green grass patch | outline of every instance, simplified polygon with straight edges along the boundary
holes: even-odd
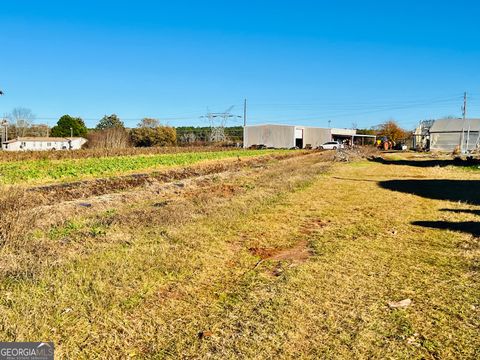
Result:
[[[142,170],[149,170],[167,167],[191,165],[202,161],[223,159],[235,157],[247,157],[271,154],[287,153],[289,150],[234,150],[230,151],[206,152],[197,152],[170,154],[107,157],[57,160],[37,160],[19,161],[0,164],[0,184],[13,184],[39,182],[70,181],[87,178],[103,176],[105,177]]]

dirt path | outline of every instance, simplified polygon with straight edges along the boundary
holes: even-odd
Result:
[[[457,359],[478,357],[479,323],[478,241],[473,230],[478,222],[479,205],[474,194],[469,205],[463,202],[462,182],[480,183],[480,173],[449,167],[443,168],[361,161],[332,165],[318,156],[308,156],[238,173],[233,176],[199,179],[198,185],[181,187],[177,202],[165,198],[165,194],[152,193],[114,211],[99,210],[78,219],[74,215],[70,225],[36,236],[44,254],[28,275],[12,271],[3,277],[0,328],[3,339],[10,340],[44,338],[53,340],[61,356],[73,358],[136,358],[396,358],[428,358]],[[412,181],[423,181],[454,180],[442,193],[418,189]],[[387,303],[409,298],[413,303],[405,309],[391,309]],[[472,227],[458,226],[469,221]]]

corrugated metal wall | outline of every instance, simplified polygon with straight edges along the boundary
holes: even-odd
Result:
[[[430,133],[430,150],[437,151],[454,151],[456,147],[460,147],[462,136],[462,132],[450,132],[448,133]],[[478,132],[470,132],[469,143],[469,150],[475,149],[479,134]],[[465,131],[464,136],[464,143],[466,146],[466,140],[467,134]]]
[[[244,130],[244,146],[247,148],[254,145],[264,145],[268,147],[281,148],[291,148],[295,146],[295,126],[271,125],[263,125],[261,126],[247,126]]]
[[[305,147],[308,143],[309,144],[314,148],[318,147],[326,142],[331,141],[331,133],[330,129],[316,128],[309,127],[305,127],[304,134],[304,139],[303,143]]]

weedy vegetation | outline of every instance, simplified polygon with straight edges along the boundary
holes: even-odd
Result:
[[[115,148],[88,148],[70,151],[26,151],[10,152],[8,151],[0,152],[0,162],[4,162],[30,160],[51,160],[72,159],[93,158],[115,156],[153,155],[154,154],[170,154],[192,152],[206,152],[211,151],[215,152],[232,150],[232,147],[208,146],[187,146],[183,147],[179,146],[160,146],[158,147],[137,147]]]
[[[93,177],[118,175],[142,170],[157,169],[162,167],[183,166],[209,160],[218,160],[235,157],[239,158],[278,153],[283,151],[265,150],[231,150],[229,151],[191,152],[168,154],[157,154],[126,156],[92,157],[73,159],[52,160],[48,159],[15,161],[0,163],[0,182],[4,184],[13,184],[29,182],[49,182],[61,180],[76,180]],[[286,154],[289,150],[283,150]]]
[[[53,340],[58,358],[158,358],[313,358],[475,359],[479,357],[480,330],[479,231],[480,199],[474,190],[466,202],[462,184],[480,184],[480,174],[452,165],[443,167],[419,165],[409,154],[408,163],[370,161],[357,154],[347,162],[335,162],[332,152],[298,152],[295,157],[269,158],[240,167],[225,168],[220,172],[198,172],[193,177],[172,180],[157,178],[119,192],[55,201],[25,187],[3,187],[1,206],[0,336],[4,341]],[[411,182],[449,180],[451,185],[439,193]],[[172,165],[206,167],[194,157],[179,158]],[[392,308],[389,304],[411,299],[405,308]],[[406,160],[402,155],[396,155],[395,161]],[[132,168],[128,164],[116,174]]]

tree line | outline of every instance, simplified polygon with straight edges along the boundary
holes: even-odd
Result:
[[[62,116],[51,130],[51,136],[59,136],[63,137],[74,136],[86,137],[89,141],[87,146],[97,148],[122,148],[130,146],[142,147],[163,146],[171,146],[176,145],[176,133],[175,128],[168,126],[162,125],[159,120],[151,118],[144,118],[138,123],[136,128],[127,129],[121,119],[116,114],[112,114],[102,117],[95,128],[89,130],[81,118],[68,115]]]
[[[126,128],[125,124],[116,114],[106,115],[100,119],[94,128],[88,128],[82,118],[73,116],[67,114],[60,117],[55,126],[51,127],[45,124],[34,124],[35,115],[28,108],[16,108],[5,117],[8,121],[8,139],[31,136],[38,137],[83,137],[88,139],[87,147],[96,148],[123,148],[131,146],[138,147],[171,146],[178,145],[197,145],[212,142],[212,129],[208,127],[174,127],[163,125],[158,119],[150,118],[142,118],[135,128]],[[227,127],[221,131],[225,134],[222,140],[230,142],[240,142],[244,139],[242,127]]]
[[[123,148],[131,146],[143,147],[185,145],[198,145],[215,142],[228,143],[241,143],[243,139],[243,127],[237,126],[218,129],[207,127],[195,127],[191,126],[173,127],[162,125],[158,119],[150,118],[142,118],[135,128],[127,129],[124,123],[116,114],[106,115],[100,119],[95,128],[88,129],[82,118],[64,114],[51,129],[47,124],[34,124],[33,121],[35,117],[30,109],[19,107],[6,116],[9,121],[8,132],[9,139],[28,136],[77,137],[84,137],[88,139],[88,146],[95,148]],[[405,140],[411,137],[411,132],[401,128],[395,120],[389,120],[377,126],[369,129],[357,129],[358,134],[375,135],[396,142]],[[356,124],[351,126],[356,128]]]

